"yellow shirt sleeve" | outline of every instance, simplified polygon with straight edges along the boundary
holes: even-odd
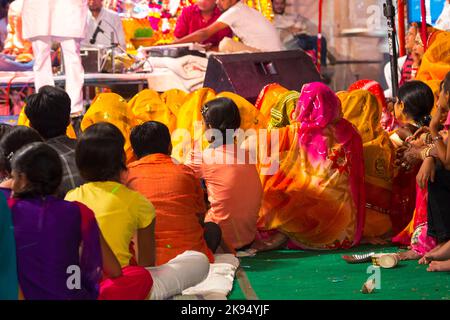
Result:
[[[131,210],[136,213],[137,223],[137,228],[142,229],[147,227],[151,224],[154,219],[156,215],[155,209],[153,205],[147,198],[140,194],[136,192],[136,196],[133,202],[131,202]]]

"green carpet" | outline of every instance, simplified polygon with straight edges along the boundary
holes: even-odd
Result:
[[[322,252],[287,251],[277,251],[261,253],[256,256],[241,259],[241,267],[248,278],[251,286],[259,299],[276,300],[414,300],[450,300],[450,273],[435,273],[426,271],[426,266],[420,265],[415,261],[401,261],[398,266],[392,269],[380,269],[381,288],[370,294],[361,294],[361,286],[373,273],[367,273],[367,269],[372,263],[356,264],[349,264],[342,260],[341,255],[349,253],[380,252],[397,252],[397,247],[384,247],[366,246],[344,251]],[[242,300],[246,298],[236,278],[233,289],[229,297],[230,300]]]

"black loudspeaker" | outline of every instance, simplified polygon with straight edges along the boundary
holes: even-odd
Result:
[[[277,83],[290,90],[295,90],[300,91],[303,85],[310,82],[323,81],[310,56],[301,50],[258,53],[241,54],[211,55],[209,58],[203,87],[213,88],[217,93],[225,91],[233,92],[242,96],[252,103],[254,103],[263,87],[268,84]]]

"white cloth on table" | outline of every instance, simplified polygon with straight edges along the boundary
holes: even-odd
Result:
[[[168,69],[176,75],[184,90],[190,92],[202,87],[205,76],[208,60],[205,58],[191,55],[188,55],[177,58],[163,57],[149,57],[147,61],[151,66],[155,72],[159,69]],[[171,83],[171,88],[160,89],[158,83],[150,83],[153,78],[149,78],[149,87],[153,88],[158,91],[165,91],[174,88],[179,88],[180,84]],[[160,79],[154,79],[154,80],[160,82]]]

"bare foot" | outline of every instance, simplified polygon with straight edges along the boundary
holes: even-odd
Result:
[[[285,235],[279,232],[275,233],[277,234],[272,235],[269,239],[265,240],[257,240],[252,244],[251,249],[255,249],[259,252],[266,251],[275,250],[281,247],[287,242],[289,238]]]
[[[428,264],[432,261],[431,260],[430,261],[426,255],[424,256],[423,257],[419,259],[418,263],[421,264]]]
[[[447,260],[443,261],[432,261],[427,269],[427,271],[431,272],[435,272],[450,271],[450,260]]]
[[[420,264],[427,264],[431,262],[432,261],[445,261],[450,259],[450,247],[449,242],[441,244],[437,246],[432,250],[424,255],[424,257],[420,260],[419,261]]]
[[[421,257],[422,256],[416,253],[416,252],[412,250],[410,250],[406,251],[397,253],[400,259],[400,260],[404,261],[405,260],[419,260]]]

